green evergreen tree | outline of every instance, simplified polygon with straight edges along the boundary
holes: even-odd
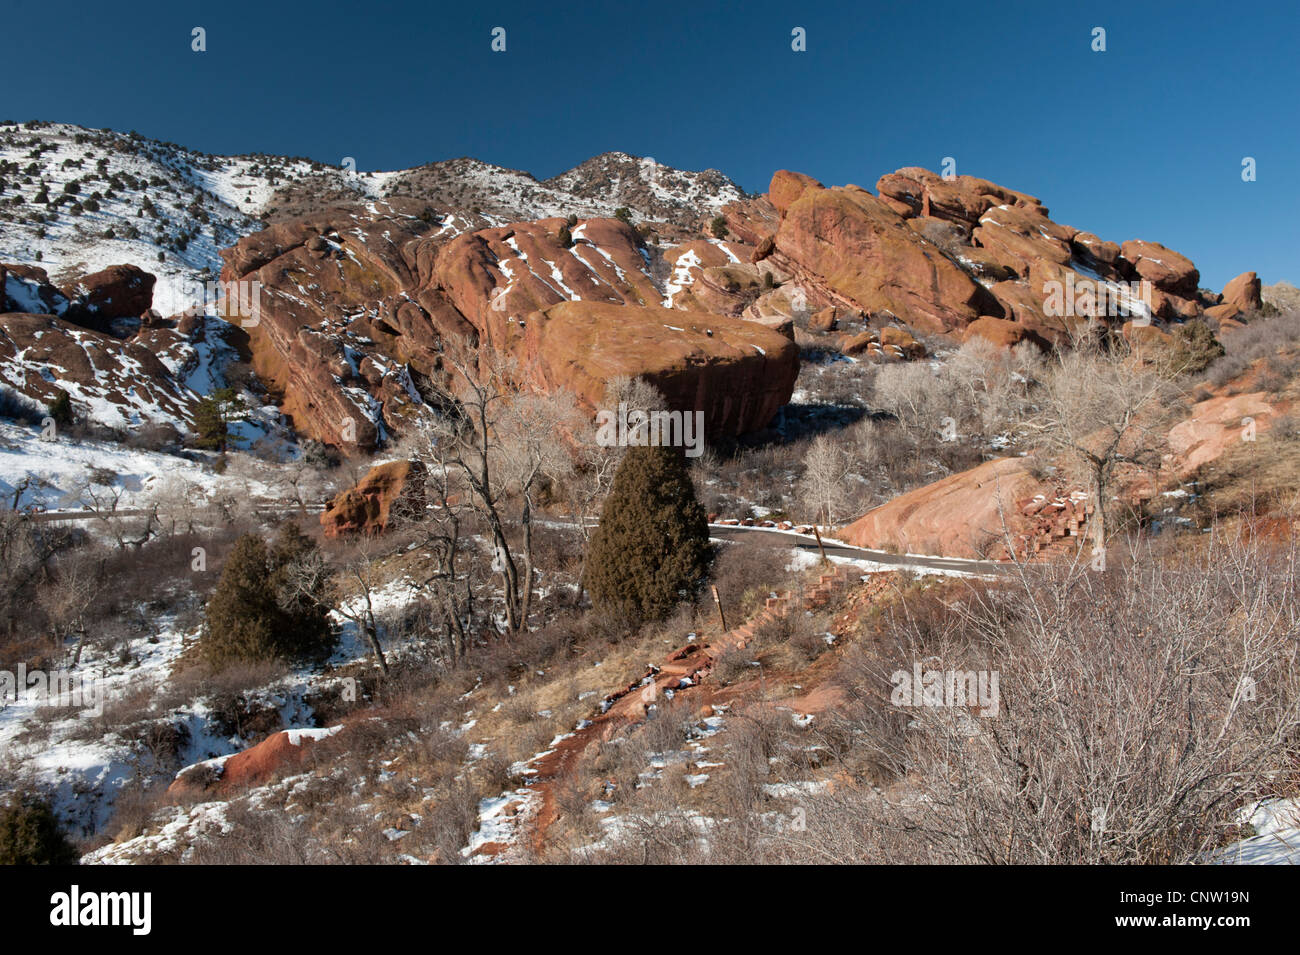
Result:
[[[74,418],[74,412],[70,397],[66,391],[59,389],[54,399],[47,407],[47,415],[60,427],[70,425]]]
[[[280,654],[289,659],[319,659],[328,653],[332,646],[326,591],[326,577],[316,544],[291,521],[286,521],[281,527],[268,555],[270,581],[284,622],[279,636]]]
[[[312,556],[316,545],[288,523],[270,549],[258,535],[242,534],[226,560],[216,588],[207,604],[201,645],[206,660],[217,669],[235,661],[283,660],[288,662],[323,658],[332,648],[332,635],[323,601],[324,576],[311,588],[301,588],[290,578],[296,563]]]
[[[603,507],[600,524],[591,537],[583,582],[596,609],[614,613],[635,624],[665,616],[680,602],[691,599],[707,571],[711,555],[706,516],[696,497],[681,449],[662,447],[632,447],[627,450]]]
[[[0,865],[75,865],[80,856],[63,833],[48,802],[30,793],[12,793],[0,801]]]
[[[231,423],[246,417],[243,402],[234,388],[229,386],[216,389],[211,395],[203,397],[196,407],[194,415],[195,447],[224,452],[228,449]]]

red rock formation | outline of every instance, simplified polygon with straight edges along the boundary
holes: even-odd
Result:
[[[1045,350],[1049,348],[1048,343],[1029,326],[1010,320],[987,316],[982,316],[968,326],[962,340],[967,341],[974,337],[980,337],[1002,347],[1011,348],[1023,341],[1028,341]]]
[[[856,546],[918,554],[971,558],[998,557],[1001,553],[1005,533],[1015,537],[1027,531],[1031,522],[1019,510],[1016,503],[1041,492],[1041,483],[1031,474],[1029,462],[1022,458],[999,458],[904,494],[876,508],[839,532],[839,537]]]
[[[72,303],[67,316],[76,321],[82,317],[105,321],[120,318],[135,318],[152,308],[153,290],[156,280],[152,274],[132,265],[115,265],[84,277],[63,291]]]
[[[1278,413],[1264,392],[1214,396],[1197,403],[1192,407],[1190,416],[1173,427],[1169,433],[1169,444],[1172,455],[1170,462],[1175,474],[1181,478],[1189,476],[1201,467],[1217,459],[1230,448],[1251,440],[1271,426]]]
[[[1242,311],[1258,310],[1262,304],[1261,294],[1262,284],[1256,273],[1251,271],[1240,274],[1233,279],[1224,287],[1221,304],[1235,305]]]
[[[382,428],[395,432],[412,409],[412,377],[441,378],[440,344],[450,335],[466,336],[472,345],[518,357],[538,387],[571,389],[588,408],[597,407],[610,374],[645,375],[655,381],[679,410],[703,410],[711,433],[734,434],[764,426],[789,397],[796,372],[797,350],[787,337],[754,324],[703,313],[704,307],[727,308],[727,271],[739,269],[745,247],[699,240],[672,251],[668,263],[688,293],[701,275],[710,283],[690,310],[664,311],[639,236],[617,219],[589,219],[573,229],[571,247],[560,242],[561,219],[542,220],[449,235],[412,215],[413,204],[395,200],[364,214],[342,210],[275,226],[227,250],[223,279],[262,282],[260,321],[249,330],[256,371],[282,395],[282,406],[300,432],[349,450],[376,447]]]
[[[60,390],[68,392],[80,414],[93,407],[95,419],[111,427],[127,428],[144,423],[183,423],[191,420],[198,397],[178,382],[159,358],[161,340],[150,347],[136,341],[123,341],[106,334],[74,325],[54,316],[11,313],[0,315],[0,364],[5,367],[7,384],[43,407],[52,401]],[[176,337],[175,331],[159,329],[158,334]]]
[[[313,751],[322,739],[335,736],[345,728],[338,726],[327,729],[288,730],[274,733],[262,742],[222,760],[200,763],[182,770],[168,788],[167,793],[172,799],[229,797],[233,793],[269,782],[287,770],[301,766],[315,757]]]
[[[528,320],[527,359],[543,388],[566,387],[594,408],[603,397],[605,382],[616,376],[639,374],[659,389],[673,409],[704,411],[705,434],[738,434],[764,427],[789,399],[797,373],[798,351],[793,342],[781,333],[755,323],[719,316],[649,307],[631,308],[601,303],[569,302],[554,306]]]
[[[333,538],[351,534],[381,534],[388,526],[394,507],[399,501],[418,510],[423,503],[424,472],[422,463],[411,461],[392,461],[371,468],[355,487],[341,493],[333,499],[319,517],[325,536]]]
[[[787,272],[818,309],[831,305],[863,309],[869,316],[896,319],[921,332],[965,336],[965,327],[981,318],[1002,319],[1022,326],[1038,340],[1055,344],[1068,343],[1074,326],[1094,315],[1106,322],[1134,317],[1133,313],[1099,307],[1120,283],[1147,282],[1135,315],[1142,318],[1147,303],[1155,318],[1182,322],[1201,314],[1197,269],[1184,257],[1156,243],[1132,240],[1122,247],[1053,220],[1038,198],[971,176],[943,177],[913,166],[881,177],[876,198],[853,186],[828,189],[806,176],[783,170],[774,175],[768,197],[780,219],[769,249],[766,237],[751,257]],[[1018,342],[1024,335],[984,322],[982,328],[998,341]],[[1244,297],[1249,297],[1249,284],[1243,277]],[[1054,301],[1066,287],[1074,291]]]
[[[773,203],[784,210],[772,259],[821,302],[859,308],[873,315],[894,316],[925,332],[940,332],[962,327],[977,316],[979,303],[989,297],[962,268],[939,249],[916,234],[895,211],[878,198],[855,186],[825,189],[810,181],[778,172],[772,188],[784,190],[782,201]],[[790,183],[803,184],[803,191],[796,196]]]
[[[1121,245],[1122,257],[1134,267],[1140,277],[1152,283],[1157,289],[1189,299],[1196,295],[1200,274],[1190,260],[1160,244],[1141,240],[1128,240]]]

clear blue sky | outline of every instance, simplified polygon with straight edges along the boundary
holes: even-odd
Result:
[[[53,120],[126,130],[208,151],[286,153],[333,162],[354,155],[360,169],[388,169],[466,154],[548,177],[602,151],[619,149],[687,169],[719,168],[749,191],[762,191],[776,168],[801,170],[831,184],[853,182],[870,188],[884,171],[956,158],[958,170],[1039,195],[1057,219],[1116,241],[1140,236],[1189,254],[1213,288],[1246,269],[1300,284],[1300,68],[1296,51],[1300,6],[1293,0],[1241,2],[909,2],[583,3],[291,2],[143,2],[11,4],[5,14],[5,67],[0,118]],[[208,52],[191,52],[190,29],[206,27]],[[1248,155],[1257,161],[1257,182],[1242,182],[1241,162]],[[807,30],[807,52],[791,52],[791,28]],[[492,53],[490,30],[506,28],[507,52]],[[1107,29],[1107,52],[1089,49],[1094,26]]]

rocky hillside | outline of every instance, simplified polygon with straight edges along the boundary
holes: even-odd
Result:
[[[745,198],[743,191],[719,171],[683,172],[656,162],[652,157],[640,158],[616,151],[598,155],[555,177],[540,182],[530,174],[467,158],[433,163],[393,175],[382,190],[385,197],[418,197],[435,205],[474,211],[509,221],[557,217],[612,217],[620,207],[628,209],[637,219],[664,222],[683,227],[696,226],[703,217],[716,215],[725,204]]]
[[[164,315],[180,311],[186,305],[184,283],[207,268],[213,275],[220,267],[219,250],[261,227],[261,218],[279,221],[344,202],[391,196],[411,197],[436,206],[482,212],[503,221],[570,215],[612,216],[618,207],[627,207],[636,219],[692,224],[745,195],[733,182],[714,170],[693,174],[618,152],[599,155],[550,180],[471,159],[456,159],[393,172],[356,172],[304,158],[263,155],[214,156],[129,133],[57,123],[0,123],[0,261],[42,265],[58,285],[113,264],[135,264],[158,276],[157,306]]]
[[[176,342],[152,340],[180,329],[182,313],[207,298],[202,281],[216,277],[257,289],[259,313],[233,336],[300,434],[352,451],[371,451],[401,431],[426,382],[438,380],[442,345],[452,337],[520,360],[539,390],[567,389],[595,409],[611,376],[643,376],[655,382],[675,408],[704,411],[710,434],[732,436],[765,428],[791,396],[798,363],[796,344],[831,343],[843,353],[878,361],[909,360],[927,353],[917,339],[930,335],[957,343],[977,335],[999,344],[1064,344],[1091,313],[1122,327],[1165,326],[1201,317],[1225,329],[1262,304],[1259,279],[1248,272],[1219,292],[1201,288],[1194,263],[1153,240],[1110,241],[1053,220],[1040,199],[972,176],[946,178],[913,166],[880,177],[875,194],[855,186],[827,187],[797,172],[776,172],[767,195],[749,197],[718,172],[686,173],[621,153],[605,153],[549,180],[465,158],[397,172],[361,173],[293,157],[212,157],[134,135],[30,122],[0,126],[0,262],[12,263],[4,310],[46,316],[42,321],[6,319],[8,383],[39,404],[63,381],[85,415],[120,428],[150,418],[159,402],[99,381],[145,367],[123,351],[126,340],[152,350],[174,382],[150,372],[148,391],[172,393],[165,417],[183,431],[194,397],[221,378],[184,330]],[[109,265],[130,265],[153,277],[152,295],[119,296],[107,310],[60,311],[86,295],[83,283]],[[92,348],[114,355],[106,369],[89,356]],[[111,338],[92,343],[68,322]]]

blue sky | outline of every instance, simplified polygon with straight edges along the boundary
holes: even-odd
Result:
[[[571,3],[211,2],[13,4],[6,13],[6,64],[0,118],[57,120],[130,131],[212,152],[281,152],[332,162],[354,155],[360,169],[390,169],[465,154],[549,177],[599,152],[619,149],[687,169],[718,168],[749,191],[762,191],[776,168],[798,169],[829,183],[873,186],[879,175],[905,165],[939,166],[950,155],[959,171],[1039,195],[1056,219],[1116,241],[1137,237],[1162,242],[1190,256],[1214,289],[1246,269],[1300,284],[1300,69],[1294,49],[1300,10],[1294,0],[1251,2],[912,2]],[[207,29],[207,53],[190,51],[193,26]],[[506,53],[491,52],[491,29],[506,28]],[[806,28],[807,52],[791,51],[791,29]],[[1090,50],[1095,26],[1106,28],[1107,52]],[[1242,182],[1241,163],[1255,158],[1257,181]]]

